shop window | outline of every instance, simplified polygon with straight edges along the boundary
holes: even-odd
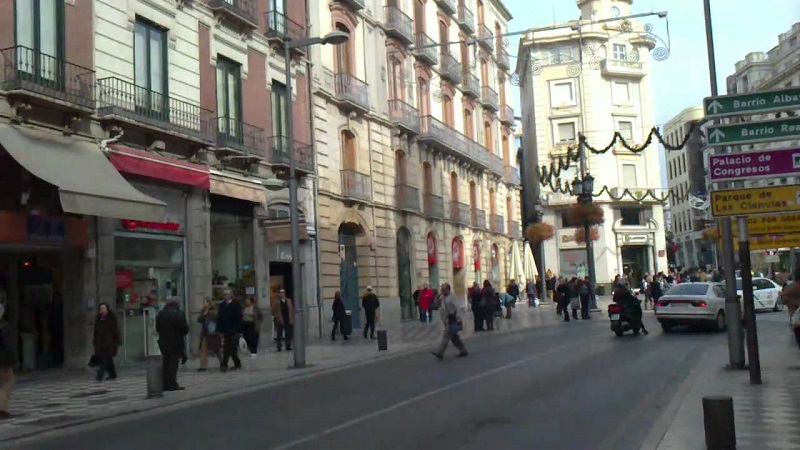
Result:
[[[217,212],[211,211],[211,262],[213,278],[212,283],[215,288],[215,298],[219,295],[218,288],[234,287],[239,295],[255,295],[255,288],[253,218],[225,212]]]

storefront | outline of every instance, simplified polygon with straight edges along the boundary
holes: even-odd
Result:
[[[210,229],[211,235],[211,259],[213,295],[215,300],[221,299],[225,289],[230,287],[237,298],[256,295],[256,278],[255,267],[253,203],[228,197],[212,194],[211,199]]]

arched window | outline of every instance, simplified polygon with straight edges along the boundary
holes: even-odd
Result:
[[[468,109],[464,109],[464,125],[465,135],[469,138],[474,140],[474,122],[472,110]]]
[[[430,115],[429,82],[425,78],[419,77],[417,81],[418,91],[418,108],[420,112],[420,116],[426,116]]]
[[[492,143],[493,141],[492,124],[488,120],[484,122],[484,146],[491,152],[493,152],[493,147]]]
[[[442,95],[442,102],[444,123],[452,128],[454,125],[454,109],[453,102],[452,98],[448,95]]]
[[[342,170],[356,170],[357,166],[357,153],[356,140],[354,134],[348,130],[342,130],[340,138],[341,140],[340,144],[342,151]]]

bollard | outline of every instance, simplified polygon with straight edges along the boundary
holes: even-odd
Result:
[[[388,350],[388,338],[387,331],[385,330],[378,330],[377,332],[378,350],[380,351],[384,351]]]
[[[146,376],[147,398],[156,398],[163,397],[163,374],[161,357],[157,356],[148,357],[148,363],[146,367]]]
[[[736,441],[735,424],[733,402],[732,398],[727,396],[707,396],[702,398],[706,446],[707,450],[736,450]]]

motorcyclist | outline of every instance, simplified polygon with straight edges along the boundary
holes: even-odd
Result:
[[[618,284],[613,295],[613,301],[621,306],[626,315],[631,321],[631,325],[636,329],[641,329],[645,336],[649,334],[642,320],[643,313],[640,302],[628,287],[622,284]]]

